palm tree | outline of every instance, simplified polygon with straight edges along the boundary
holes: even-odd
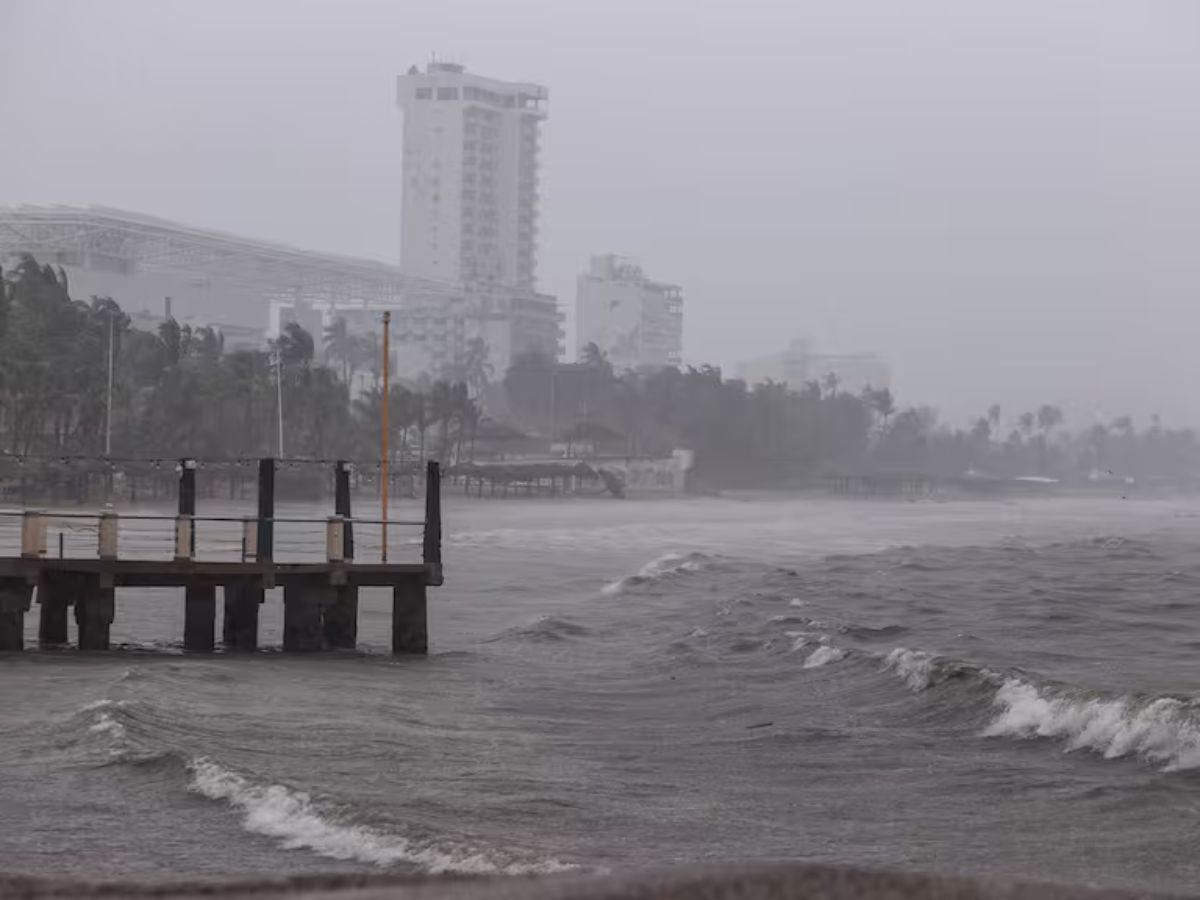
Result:
[[[350,333],[345,317],[339,317],[324,329],[324,348],[327,359],[341,363],[343,381],[349,384],[352,372],[351,365],[355,359],[356,343],[356,336]]]

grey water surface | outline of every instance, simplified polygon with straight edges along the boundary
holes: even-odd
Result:
[[[1183,889],[1200,880],[1200,502],[1074,498],[941,503],[757,497],[626,502],[591,499],[468,502],[454,497],[447,506],[446,587],[431,591],[431,654],[427,659],[389,656],[389,598],[368,592],[361,602],[359,651],[315,656],[183,656],[181,591],[127,591],[118,595],[114,653],[35,650],[0,656],[0,858],[8,870],[137,874],[290,873],[330,870],[521,872],[725,859],[801,859]],[[282,599],[272,594],[263,609],[263,643],[278,646]]]

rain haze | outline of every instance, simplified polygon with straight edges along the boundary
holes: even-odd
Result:
[[[1195,425],[1200,225],[1200,9],[1192,2],[814,2],[350,2],[85,2],[6,0],[0,7],[1,203],[100,204],[305,247],[395,261],[399,255],[402,116],[395,103],[395,76],[435,55],[486,75],[547,85],[552,113],[545,124],[538,285],[571,313],[576,276],[592,253],[621,251],[686,291],[684,362],[722,365],[780,350],[793,337],[808,336],[825,352],[878,352],[890,360],[899,401],[937,405],[956,424],[999,402],[1007,418],[1043,402],[1059,403],[1076,426],[1126,413]]]
[[[0,897],[131,896],[681,897],[1050,897],[1065,900],[1195,895],[1200,881],[1200,311],[1200,4],[1193,0],[552,0],[0,0]]]

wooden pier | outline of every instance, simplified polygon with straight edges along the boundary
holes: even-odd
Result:
[[[428,463],[424,521],[355,518],[351,515],[350,470],[346,462],[335,463],[335,512],[324,520],[276,518],[274,505],[275,459],[259,460],[257,516],[237,518],[196,516],[195,461],[180,460],[177,516],[20,510],[0,511],[0,516],[18,517],[21,529],[20,556],[0,556],[0,650],[23,650],[25,617],[36,598],[39,609],[38,643],[46,648],[68,644],[68,618],[73,607],[80,650],[108,650],[117,588],[182,587],[185,610],[183,649],[202,654],[216,650],[217,589],[222,588],[224,608],[222,646],[227,651],[257,650],[259,609],[267,589],[282,586],[284,598],[283,650],[294,653],[356,646],[358,594],[362,587],[391,587],[393,596],[392,651],[398,654],[427,653],[427,587],[442,584],[440,474],[437,462]],[[422,527],[421,558],[410,562],[379,562],[355,559],[355,528],[378,526],[385,538],[390,525]],[[282,562],[275,559],[277,525],[297,525],[322,532],[324,549],[319,558]],[[146,558],[134,552],[119,553],[123,527],[137,524],[161,529],[174,543],[169,558]],[[93,553],[65,553],[61,529],[58,557],[48,553],[47,538],[51,522],[86,521],[96,536]],[[197,532],[205,528],[239,535],[237,550],[216,553],[234,558],[203,559],[197,555]]]

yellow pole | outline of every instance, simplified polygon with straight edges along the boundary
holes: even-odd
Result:
[[[388,549],[388,444],[389,371],[390,345],[389,341],[390,311],[384,311],[383,316],[383,356],[382,369],[383,377],[381,418],[382,428],[381,438],[382,452],[380,468],[381,476],[382,537],[381,548],[381,562],[387,563]]]

